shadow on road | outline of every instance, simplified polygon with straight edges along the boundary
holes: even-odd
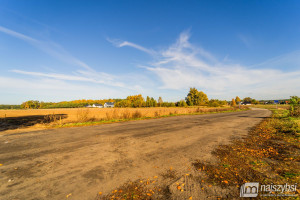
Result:
[[[252,118],[263,119],[267,119],[271,117],[250,117]],[[249,118],[249,116],[237,116],[240,117]]]
[[[58,120],[67,118],[67,114],[51,114],[49,115],[36,115],[28,116],[12,117],[0,118],[0,131],[10,130],[27,127],[32,126],[36,124],[40,124],[53,122]]]

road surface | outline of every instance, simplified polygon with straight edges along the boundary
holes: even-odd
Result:
[[[246,135],[251,128],[257,124],[264,118],[270,116],[270,111],[261,109],[252,110],[230,113],[180,116],[156,119],[135,121],[84,127],[63,128],[5,135],[0,133],[0,183],[0,199],[66,199],[66,195],[73,194],[67,199],[94,199],[99,191],[106,193],[130,180],[135,180],[139,178],[157,176],[171,167],[180,172],[189,168],[195,159],[208,160],[212,159],[211,152],[217,145],[227,143],[234,136],[240,137]]]

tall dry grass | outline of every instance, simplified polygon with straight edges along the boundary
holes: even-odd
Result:
[[[227,111],[237,109],[230,107],[221,107],[217,108],[203,107],[154,107],[150,108],[80,108],[58,109],[39,109],[17,110],[0,110],[0,119],[6,117],[18,117],[22,118],[24,116],[44,115],[48,122],[52,121],[53,123],[60,124],[72,123],[94,121],[104,121],[126,119],[132,119],[150,117],[158,117],[170,115],[177,115],[197,113],[216,112]],[[58,115],[63,115],[67,117],[51,119]]]

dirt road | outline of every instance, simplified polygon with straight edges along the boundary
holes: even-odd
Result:
[[[85,127],[45,130],[20,134],[0,135],[0,184],[0,199],[66,199],[66,195],[73,194],[67,199],[94,199],[98,192],[107,192],[119,186],[128,180],[133,180],[143,177],[149,177],[158,175],[171,167],[179,172],[183,172],[191,166],[191,162],[196,159],[211,160],[211,152],[216,145],[228,142],[232,136],[243,136],[255,125],[270,115],[270,111],[257,109],[240,112],[216,114],[181,116],[157,119],[119,123]]]

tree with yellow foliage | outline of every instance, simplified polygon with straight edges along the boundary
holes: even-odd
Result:
[[[235,99],[236,104],[238,104],[242,101],[241,100],[237,95]]]
[[[236,106],[236,102],[234,98],[232,98],[231,105],[232,106]]]

